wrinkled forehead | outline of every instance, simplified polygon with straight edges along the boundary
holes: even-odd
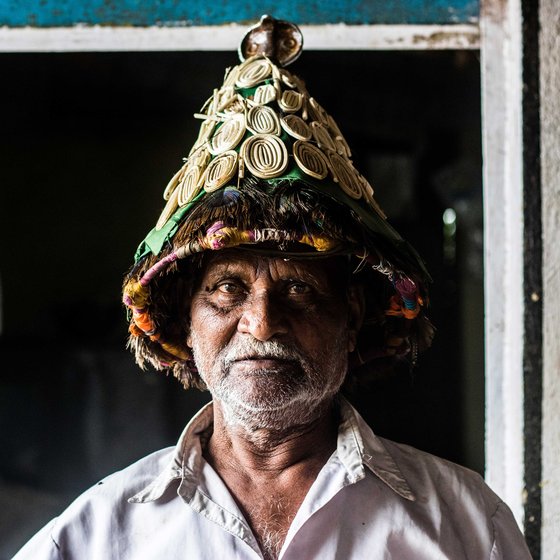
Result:
[[[239,276],[250,281],[260,277],[266,277],[271,280],[296,279],[307,282],[325,284],[335,288],[346,287],[351,273],[349,259],[345,256],[328,257],[320,259],[296,258],[286,258],[279,253],[272,255],[266,255],[238,249],[227,249],[214,252],[208,252],[203,256],[199,277],[200,281],[209,280],[221,276]]]

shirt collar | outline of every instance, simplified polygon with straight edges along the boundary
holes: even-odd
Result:
[[[360,473],[364,465],[385,484],[400,496],[414,502],[416,498],[398,465],[384,444],[383,439],[376,436],[357,411],[345,398],[340,397],[340,411],[341,421],[339,427],[337,450],[338,455],[350,474],[357,480],[361,478]]]
[[[339,427],[336,454],[347,471],[352,482],[356,482],[364,477],[364,465],[392,490],[400,496],[412,502],[416,499],[400,469],[381,439],[375,435],[359,414],[345,398],[340,397],[340,415],[341,419]],[[128,500],[131,503],[145,503],[160,499],[174,481],[180,481],[184,484],[196,486],[202,467],[203,458],[202,453],[204,442],[213,422],[213,410],[212,403],[208,403],[190,421],[181,435],[169,464],[148,486]]]
[[[213,423],[213,409],[211,401],[205,405],[190,421],[185,428],[180,437],[173,453],[172,460],[148,486],[127,500],[131,503],[144,503],[154,501],[162,497],[166,491],[174,481],[185,481],[190,480],[196,482],[201,469],[203,459],[202,454],[204,441]]]

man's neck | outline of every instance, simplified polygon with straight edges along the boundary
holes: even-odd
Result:
[[[252,431],[226,423],[220,402],[214,400],[214,429],[203,455],[224,481],[252,529],[266,560],[276,560],[288,530],[306,495],[321,469],[336,448],[337,432],[337,412],[333,405],[326,408],[317,418],[303,426],[296,426],[280,431],[259,429]]]
[[[213,432],[204,455],[218,472],[224,469],[237,469],[241,472],[264,476],[268,473],[275,475],[293,466],[304,463],[310,464],[318,462],[324,464],[336,447],[337,431],[337,413],[333,404],[324,408],[315,419],[304,425],[291,426],[280,431],[262,428],[251,430],[239,425],[227,423],[220,401],[214,399],[214,423]]]

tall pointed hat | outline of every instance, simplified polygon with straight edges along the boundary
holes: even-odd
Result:
[[[414,361],[417,350],[429,345],[432,330],[423,315],[429,276],[417,252],[390,226],[375,199],[370,182],[353,166],[351,149],[332,116],[308,92],[303,81],[284,68],[299,56],[304,40],[296,25],[264,16],[259,24],[248,31],[239,48],[241,63],[227,70],[222,86],[216,89],[195,117],[201,120],[199,135],[180,168],[164,189],[165,206],[155,227],[138,247],[134,265],[125,282],[123,301],[130,311],[130,344],[141,366],[149,362],[157,369],[171,369],[185,386],[202,386],[186,342],[188,331],[184,310],[189,287],[204,252],[234,247],[274,254],[280,252],[283,257],[318,258],[339,255],[355,260],[351,267],[364,278],[370,311],[352,364],[357,371],[386,356],[407,356]]]

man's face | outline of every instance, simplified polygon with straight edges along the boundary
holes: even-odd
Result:
[[[200,374],[215,399],[220,401],[227,422],[252,430],[260,428],[281,429],[311,421],[328,405],[339,390],[346,373],[348,352],[353,350],[362,312],[362,300],[358,288],[348,288],[344,259],[296,260],[263,257],[239,251],[221,251],[208,259],[192,298],[190,334],[188,339]]]

